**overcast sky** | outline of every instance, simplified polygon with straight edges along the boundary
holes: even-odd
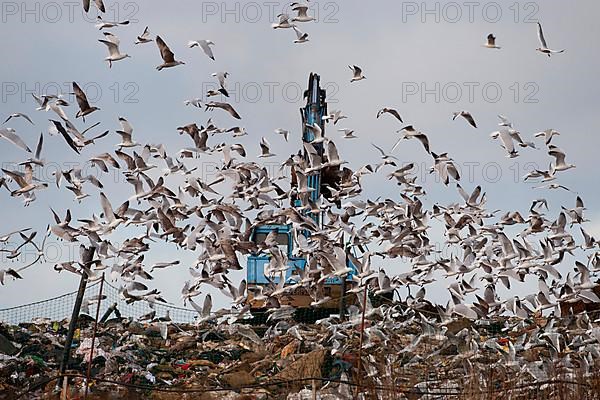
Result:
[[[55,188],[51,174],[58,168],[84,167],[102,180],[115,208],[132,195],[132,188],[117,173],[102,174],[85,163],[89,157],[116,148],[119,115],[127,118],[134,127],[134,139],[143,143],[164,143],[171,155],[192,143],[175,128],[192,122],[203,123],[210,117],[221,127],[244,126],[249,135],[238,139],[224,136],[211,138],[208,144],[241,142],[247,147],[249,160],[257,160],[260,136],[267,136],[277,156],[268,162],[280,163],[301,147],[301,96],[311,71],[319,73],[328,93],[329,109],[341,109],[348,118],[327,129],[326,135],[334,139],[342,156],[353,170],[380,159],[371,142],[390,149],[401,126],[393,117],[374,118],[379,107],[396,107],[406,122],[428,134],[434,153],[449,152],[463,172],[461,183],[469,192],[480,183],[488,195],[488,209],[517,210],[525,215],[533,198],[547,197],[553,219],[563,206],[574,207],[575,193],[531,189],[536,185],[521,178],[532,167],[547,169],[550,159],[539,139],[534,140],[541,150],[520,149],[520,156],[512,160],[489,134],[497,128],[497,114],[505,114],[528,141],[539,131],[553,127],[562,134],[553,140],[578,168],[560,174],[558,181],[581,195],[588,209],[586,229],[600,237],[600,191],[597,171],[598,129],[600,53],[595,46],[600,30],[597,20],[600,4],[594,1],[418,2],[379,1],[376,7],[365,1],[312,2],[309,14],[317,16],[319,21],[301,24],[299,29],[309,33],[309,43],[294,44],[294,31],[270,28],[276,14],[289,9],[289,2],[157,2],[107,1],[105,20],[130,20],[130,25],[109,29],[121,38],[121,50],[132,57],[108,67],[101,32],[95,26],[95,8],[85,17],[79,2],[3,2],[0,28],[3,38],[1,119],[14,112],[25,112],[34,119],[35,127],[18,118],[7,123],[33,148],[41,131],[45,136],[43,155],[48,164],[35,175],[51,183],[27,209],[20,199],[0,190],[2,220],[0,234],[28,226],[41,232],[51,220],[50,206],[62,216],[69,207],[75,219],[101,213],[97,189],[87,186],[90,196],[78,204],[70,191]],[[77,127],[101,121],[96,131],[110,130],[110,135],[84,150],[80,156],[71,151],[60,136],[48,136],[48,120],[56,115],[36,111],[30,92],[39,94],[71,91],[70,82],[77,81],[100,109]],[[79,256],[51,238],[47,263],[40,263],[23,272],[25,279],[0,286],[0,307],[12,306],[76,290],[78,278],[67,272],[56,273],[51,266]],[[186,254],[168,245],[156,245],[146,262],[181,260],[182,265],[156,273],[155,283],[168,300],[180,305],[179,293],[197,253]],[[400,160],[416,163],[426,191],[425,204],[459,202],[454,184],[446,187],[425,171],[433,162],[417,141],[404,141],[395,154]],[[238,122],[222,111],[207,112],[183,105],[184,100],[201,96],[216,84],[211,72],[229,71],[230,101],[243,118]],[[153,37],[160,34],[184,65],[158,72],[155,68],[161,61],[156,44],[132,44],[147,25]],[[364,177],[365,197],[399,199],[399,188],[383,175]],[[28,156],[6,141],[0,141],[1,166],[12,169]],[[549,58],[535,51],[538,46],[535,21],[542,22],[549,47],[567,51]],[[209,60],[199,49],[186,47],[191,39],[212,39],[216,61]],[[204,179],[212,179],[219,158],[205,157],[197,164]],[[480,127],[474,130],[462,120],[451,121],[452,111],[470,110]],[[350,84],[349,63],[359,65],[368,79]],[[500,51],[481,47],[490,31],[496,35]],[[359,139],[342,140],[338,127],[354,128]],[[0,268],[17,267],[30,258],[13,262],[2,256]],[[447,298],[442,286],[427,295],[441,302]],[[288,143],[272,131],[282,127],[292,132]],[[403,271],[392,263],[385,265],[390,273]],[[169,184],[172,189],[182,179],[176,178]],[[75,105],[66,110],[74,118]],[[225,305],[222,295],[214,303]],[[110,240],[123,240],[116,234]]]

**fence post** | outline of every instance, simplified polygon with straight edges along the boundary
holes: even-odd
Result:
[[[365,283],[364,288],[362,306],[362,311],[360,328],[359,347],[358,351],[357,370],[357,384],[358,382],[356,396],[358,397],[361,389],[362,381],[362,375],[361,371],[362,367],[362,360],[363,338],[364,334],[365,314],[367,302],[367,286]]]
[[[69,360],[71,347],[75,330],[77,326],[80,311],[88,279],[86,272],[82,272],[81,278],[78,291],[71,318],[63,352],[63,354],[59,369],[59,375],[63,375],[65,373]],[[60,387],[60,380],[57,382],[57,386]]]
[[[340,297],[339,306],[340,321],[345,321],[345,307],[346,287],[346,277],[345,275],[340,279],[342,280],[341,287],[341,293]]]
[[[97,331],[98,322],[101,303],[102,301],[103,289],[105,276],[103,272],[101,279],[99,291],[97,307],[95,317],[94,327],[93,329],[92,340],[90,352],[90,357],[88,363],[86,378],[86,383],[85,387],[84,400],[87,399],[89,385],[90,383],[91,369],[93,358],[94,348]]]

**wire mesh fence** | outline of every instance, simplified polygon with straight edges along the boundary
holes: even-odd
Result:
[[[508,352],[502,357],[492,357],[496,351],[482,349],[476,356],[457,348],[461,343],[450,343],[447,337],[433,332],[426,333],[423,326],[410,332],[423,339],[412,343],[406,335],[388,331],[389,340],[412,350],[405,352],[392,352],[380,343],[375,342],[365,345],[361,364],[357,364],[357,352],[348,350],[347,357],[338,355],[318,368],[320,374],[298,379],[294,376],[279,381],[271,368],[250,384],[232,388],[215,379],[216,374],[205,376],[202,368],[177,369],[177,361],[172,365],[182,379],[188,379],[191,386],[175,387],[168,384],[151,384],[145,381],[128,381],[122,373],[111,376],[100,374],[93,376],[95,392],[106,390],[110,393],[117,393],[124,398],[135,394],[143,398],[161,398],[158,393],[193,396],[210,392],[216,399],[225,390],[267,391],[274,398],[313,398],[313,393],[343,393],[346,398],[379,399],[496,399],[508,400],[543,399],[600,399],[600,363],[588,364],[578,355],[542,353],[535,357],[535,362],[518,365],[510,359]],[[150,312],[177,323],[194,322],[198,314],[195,310],[156,302],[152,309],[146,301],[127,302],[116,287],[105,281],[99,316],[110,311],[123,317],[137,318]],[[51,299],[0,310],[0,321],[13,325],[42,318],[46,321],[59,321],[70,317],[78,292],[71,292]],[[93,301],[100,293],[100,281],[92,281],[86,287],[81,314],[95,315],[97,302]],[[506,339],[499,322],[486,324],[478,320],[479,334],[488,339]],[[144,351],[163,355],[168,353],[166,342],[158,340],[156,349],[148,344]],[[107,325],[105,335],[119,337],[118,325],[111,327]],[[348,340],[352,343],[347,349],[355,349],[359,345],[356,331]],[[82,376],[71,378],[71,387],[82,387]],[[37,390],[33,384],[22,393],[25,398]],[[215,327],[202,326],[195,329],[211,330]],[[543,368],[538,372],[532,367],[539,364]],[[106,340],[97,343],[107,349]],[[185,357],[193,359],[193,353],[187,353]],[[227,370],[229,366],[223,365],[219,367]],[[229,344],[237,342],[230,338]],[[297,397],[286,397],[295,393]]]
[[[151,307],[147,301],[137,301],[129,304],[121,295],[118,288],[105,281],[103,292],[103,299],[100,306],[100,316],[104,315],[107,311],[112,310],[113,315],[125,317],[138,318],[154,311],[157,318],[169,319],[174,322],[183,323],[190,323],[194,321],[198,314],[195,310],[158,302]],[[15,324],[31,322],[41,318],[57,321],[70,318],[73,310],[77,295],[77,290],[52,298],[18,306],[0,309],[0,322]],[[87,283],[80,314],[94,316],[97,304],[94,299],[99,295],[100,280]]]
[[[481,385],[471,385],[459,386],[455,383],[440,380],[436,385],[433,381],[426,384],[411,387],[398,384],[376,384],[358,383],[352,376],[339,379],[312,377],[279,380],[273,379],[230,387],[210,387],[199,382],[189,387],[158,387],[145,384],[96,377],[91,380],[93,394],[96,399],[146,398],[151,399],[172,399],[174,395],[181,399],[225,399],[255,398],[258,393],[267,399],[307,400],[314,399],[410,400],[584,400],[600,399],[600,388],[597,376],[587,381],[558,379],[509,385],[496,383],[487,376],[463,376],[464,382],[475,378]],[[53,386],[48,384],[64,377],[68,377],[70,382],[69,394],[75,396],[81,392],[86,380],[85,375],[65,374],[48,377],[16,394],[15,399],[27,398],[30,394],[46,388],[46,394]],[[410,371],[404,370],[408,378],[412,375]],[[493,369],[489,371],[493,375]]]

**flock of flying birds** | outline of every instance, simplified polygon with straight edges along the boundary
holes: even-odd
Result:
[[[114,134],[107,130],[94,131],[100,122],[83,129],[75,125],[100,113],[75,81],[72,85],[78,108],[73,119],[73,107],[63,95],[33,94],[38,110],[51,113],[49,135],[61,137],[70,150],[106,172],[119,171],[129,185],[130,197],[119,205],[103,192],[102,176],[85,175],[78,167],[56,172],[53,184],[36,178],[36,169],[44,166],[43,149],[45,135],[41,133],[34,153],[13,128],[0,127],[0,136],[27,154],[16,170],[1,169],[0,187],[4,197],[21,198],[27,207],[49,186],[70,190],[76,201],[94,205],[90,192],[98,191],[100,209],[87,217],[73,220],[70,211],[51,211],[52,219],[41,243],[35,241],[36,233],[27,228],[0,236],[0,244],[21,242],[1,249],[10,260],[17,259],[25,245],[36,249],[37,258],[25,266],[0,269],[0,284],[9,276],[21,280],[24,270],[43,260],[46,237],[80,245],[80,259],[57,263],[53,269],[98,279],[103,272],[121,283],[121,295],[129,302],[166,303],[159,290],[147,287],[156,269],[181,269],[179,260],[149,264],[144,260],[155,242],[166,242],[197,255],[195,264],[187,267],[191,276],[181,291],[184,304],[190,303],[199,313],[199,322],[234,315],[236,321],[249,312],[247,282],[235,285],[228,276],[229,271],[242,270],[242,256],[258,252],[271,255],[266,274],[273,281],[253,294],[255,300],[263,300],[276,320],[294,311],[279,300],[301,286],[311,295],[315,307],[329,300],[323,290],[326,279],[347,276],[349,259],[357,268],[350,293],[359,294],[368,286],[375,294],[396,293],[401,287],[410,289],[404,303],[414,311],[426,303],[426,287],[441,276],[451,282],[447,288],[450,300],[446,306],[437,306],[442,323],[457,316],[472,319],[508,315],[524,318],[574,302],[600,303],[593,278],[600,270],[599,243],[583,228],[586,222],[584,201],[578,196],[553,217],[544,198],[535,199],[527,210],[486,210],[486,194],[480,185],[469,191],[461,186],[459,170],[448,153],[433,153],[429,136],[410,124],[398,130],[399,139],[389,151],[373,144],[378,161],[352,170],[341,157],[333,140],[324,136],[318,123],[307,127],[314,132],[314,142],[304,144],[307,161],[298,153],[288,158],[274,174],[259,163],[248,159],[245,147],[234,139],[247,134],[243,127],[220,128],[210,119],[203,125],[191,122],[173,130],[189,138],[189,145],[172,155],[164,145],[145,143],[125,117],[114,117],[122,127]],[[574,167],[555,143],[560,132],[550,129],[535,134],[528,142],[507,118],[500,115],[499,129],[490,136],[499,139],[507,157],[518,157],[521,149],[546,147],[550,169],[530,171],[523,179],[540,181],[540,188],[570,190],[557,182],[560,174]],[[431,173],[437,174],[444,185],[455,184],[457,202],[425,208],[421,198],[426,195],[414,171],[414,163],[402,163],[392,152],[405,141],[417,139],[432,158]],[[263,224],[291,224],[294,234],[294,256],[307,259],[306,269],[294,272],[292,283],[286,284],[282,278],[288,269],[288,256],[271,233],[261,244],[250,240],[252,229]],[[398,185],[399,199],[365,199],[362,178],[372,174],[383,174]],[[312,22],[306,4],[292,3],[296,18],[281,14],[273,29],[295,29],[298,43],[308,41],[308,35],[297,29],[296,22]],[[157,70],[183,65],[159,35],[152,39],[147,27],[134,44],[157,43],[162,61]],[[193,165],[208,154],[223,158],[215,181],[203,181]],[[337,180],[329,182],[318,202],[311,201],[308,175],[332,170]],[[501,299],[497,287],[509,288],[527,278],[537,280],[537,290],[526,296]],[[211,294],[205,294],[202,306],[197,299],[209,284],[231,298],[232,310],[213,312]],[[453,251],[444,259],[429,236],[433,219],[444,225],[445,245]],[[130,57],[120,52],[118,36],[103,31],[108,64]],[[191,99],[185,105],[221,109],[237,120],[242,119],[230,103]],[[221,89],[208,92],[205,97],[227,96],[227,72],[213,73]],[[197,47],[214,61],[212,40],[189,41],[189,48]],[[3,121],[35,125],[33,118],[18,111]],[[470,127],[478,129],[474,116],[465,110],[455,112],[451,119],[463,118]],[[399,111],[385,106],[375,118],[391,117],[404,124]],[[549,49],[538,23],[539,51],[548,55],[565,51]],[[398,273],[383,266],[400,257],[410,266]],[[259,158],[274,157],[268,139],[261,137]],[[330,126],[347,117],[334,110],[323,118]],[[128,21],[110,22],[99,20],[99,30],[128,25]],[[366,79],[360,67],[350,66],[353,83]],[[110,240],[112,232],[126,232],[130,238],[119,244]],[[560,333],[539,331],[555,348]],[[99,153],[94,148],[105,141],[117,146],[115,150]],[[290,131],[280,128],[274,134],[287,142]],[[489,35],[485,47],[498,49],[493,33]],[[355,139],[354,130],[342,128],[343,138]],[[169,321],[153,312],[142,319]],[[322,224],[318,226],[309,214],[323,214]],[[368,315],[384,313],[385,304],[377,309],[370,307]],[[326,148],[322,157],[314,146],[319,142]],[[102,0],[94,1],[100,11],[105,11]],[[301,206],[292,205],[291,197],[300,199]],[[410,288],[419,288],[414,296]]]

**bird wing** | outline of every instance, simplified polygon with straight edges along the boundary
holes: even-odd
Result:
[[[102,191],[100,194],[101,205],[104,213],[105,218],[110,222],[113,222],[116,218],[109,200],[108,199]]]
[[[52,103],[47,103],[46,110],[50,109],[56,113],[59,117],[65,121],[69,120],[68,119],[68,118],[64,111],[58,104]]]
[[[105,7],[103,1],[104,0],[94,0],[94,2],[98,8],[102,13],[104,13],[106,12]],[[87,1],[88,5],[88,9],[89,7],[89,0],[84,0],[84,2]]]
[[[293,30],[294,30],[297,36],[297,39],[302,39],[302,38],[304,34],[304,33],[299,30],[294,26],[293,25]]]
[[[43,144],[43,134],[41,131],[40,136],[36,149],[35,154],[35,158],[39,160],[40,158],[41,153]]]
[[[86,110],[90,108],[86,95],[76,82],[72,83],[77,102],[79,106],[82,111]]]
[[[429,154],[430,152],[429,143],[428,139],[426,135],[422,133],[419,134],[414,136],[423,144],[423,145],[425,149]]]
[[[212,298],[210,294],[207,294],[204,301],[202,309],[202,316],[205,318],[209,316],[211,312],[212,306]]]
[[[545,39],[543,33],[542,27],[540,23],[538,22],[537,21],[538,29],[538,37],[541,44],[542,48],[547,48],[546,40]]]
[[[474,119],[470,113],[462,113],[464,114],[460,114],[468,121],[469,124],[475,128],[477,128],[477,127],[476,123]]]
[[[110,56],[114,56],[119,54],[118,44],[117,46],[117,44],[110,41],[99,39],[99,43],[100,42],[104,44],[108,47],[108,49]]]
[[[270,145],[266,139],[267,138],[262,137],[261,140],[260,145],[263,156],[269,154],[269,149]]]
[[[139,37],[146,38],[149,36],[149,28],[150,27],[146,26],[141,36]]]
[[[227,103],[223,103],[224,105],[222,108],[235,118],[237,119],[241,119],[241,117],[233,107],[232,105]]]
[[[110,32],[104,32],[105,39],[106,39],[110,42],[116,44],[114,45],[119,45],[120,43],[120,39],[115,35]]]
[[[63,137],[67,143],[75,152],[79,154],[80,152],[78,148],[71,137],[59,121],[51,120],[51,121],[59,132],[60,132]]]
[[[162,59],[166,62],[174,62],[174,54],[163,40],[157,34],[156,41],[156,42],[160,51]]]
[[[509,130],[505,129],[503,129],[499,131],[499,135],[501,140],[503,143],[504,147],[509,153],[513,153],[515,150],[513,140],[511,135],[510,134]]]
[[[29,116],[23,113],[16,113],[25,119],[33,125],[35,125],[33,121],[31,120]]]
[[[498,232],[498,237],[502,246],[503,254],[506,256],[514,254],[514,248],[511,242],[508,238],[503,232]]]
[[[391,114],[395,117],[402,123],[403,123],[403,121],[399,113],[394,109],[388,109],[387,112]]]
[[[0,129],[0,137],[3,137],[18,147],[30,153],[31,153],[31,150],[19,136],[8,129],[4,128]]]
[[[374,147],[381,153],[382,157],[386,157],[386,154],[382,148],[378,146],[373,143],[371,143],[373,147]]]
[[[466,203],[469,199],[469,196],[465,191],[460,184],[457,183],[457,189],[459,193]]]
[[[337,161],[341,158],[339,158],[339,154],[336,146],[334,142],[333,141],[329,141],[327,147],[327,153],[328,161],[330,162]]]
[[[557,148],[554,148],[554,149],[548,152],[548,154],[554,157],[556,161],[556,165],[560,165],[565,163],[565,153],[561,150]]]
[[[206,55],[210,58],[214,60],[214,56],[212,50],[209,45],[206,41],[200,41],[200,46],[203,50]]]
[[[471,204],[476,204],[474,203],[478,200],[477,199],[481,193],[481,186],[478,185],[473,191],[471,195],[468,200],[468,203]]]
[[[24,178],[21,174],[16,172],[17,171],[10,171],[3,168],[1,170],[7,175],[11,178],[22,188],[28,185],[28,184]]]
[[[134,160],[131,156],[121,151],[117,150],[115,152],[116,156],[125,161],[125,162],[128,168],[128,170],[135,170],[136,168]]]

